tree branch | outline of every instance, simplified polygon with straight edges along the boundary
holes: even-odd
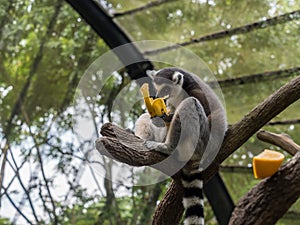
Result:
[[[174,224],[172,225],[179,224],[179,223],[182,217],[184,210],[182,203],[183,189],[181,182],[177,179],[174,179],[168,189],[163,198],[157,207],[153,217],[152,225],[167,225]]]
[[[34,218],[36,223],[39,224],[40,222],[37,216],[34,205],[32,199],[30,195],[30,185],[29,183],[28,188],[26,188],[17,169],[19,168],[12,152],[10,148],[9,151],[11,156],[12,162],[13,160],[14,166],[7,158],[7,161],[9,164],[11,168],[16,175],[20,185],[24,192],[24,194],[29,203],[30,209],[31,207],[32,214]],[[21,200],[19,208],[21,209],[21,205],[22,201]],[[8,189],[7,187],[6,189]]]
[[[21,105],[21,111],[25,119],[25,121],[29,131],[29,133],[35,146],[35,147],[37,154],[37,158],[40,165],[40,169],[41,171],[42,177],[45,183],[46,189],[48,193],[52,207],[52,213],[54,218],[50,218],[50,219],[55,225],[58,224],[58,217],[56,213],[56,207],[55,202],[50,190],[49,181],[46,176],[43,159],[41,154],[41,150],[37,141],[35,137],[33,132],[32,132],[30,124],[31,124],[29,117],[26,111],[25,110],[23,105]],[[45,210],[48,211],[47,207]],[[41,199],[42,201],[44,200],[42,199]]]
[[[299,150],[300,152],[300,146],[293,141],[288,135],[284,134],[277,134],[262,130],[257,133],[257,138],[261,140],[262,141],[267,142],[271,144],[275,145],[281,148],[286,151],[292,155],[295,155]]]
[[[300,124],[300,119],[296,119],[292,120],[288,120],[278,121],[269,122],[267,125],[271,126],[280,125],[287,125]]]
[[[244,143],[253,135],[273,118],[289,106],[300,98],[300,76],[299,76],[289,82],[276,91],[270,96],[258,105],[247,114],[238,122],[230,127],[227,131],[222,145],[220,150],[214,161],[206,170],[204,176],[206,180],[211,178],[215,174],[218,169],[219,165]]]
[[[33,224],[25,215],[19,208],[15,203],[8,193],[7,194],[7,190],[6,187],[2,186],[2,188],[4,192],[4,193],[11,204],[21,216],[25,219],[28,224],[33,225]]]
[[[141,166],[150,166],[159,170],[169,175],[173,175],[173,171],[176,171],[176,165],[177,161],[173,161],[169,163],[163,163],[159,165],[155,165],[159,162],[163,161],[167,157],[164,154],[151,150],[146,149],[143,144],[144,140],[137,137],[133,134],[111,123],[107,123],[102,126],[101,131],[102,137],[96,140],[96,149],[103,155],[121,162],[128,164],[128,165],[140,167]]]

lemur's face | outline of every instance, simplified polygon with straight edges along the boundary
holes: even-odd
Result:
[[[181,95],[184,76],[183,74],[177,71],[166,71],[162,70],[162,71],[155,72],[157,71],[152,71],[152,74],[153,82],[157,92],[156,97],[165,97],[167,101],[173,102],[174,100],[178,98],[179,95]]]

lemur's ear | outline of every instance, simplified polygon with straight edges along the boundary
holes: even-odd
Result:
[[[147,70],[146,73],[149,77],[153,80],[156,75],[158,71],[154,70]]]
[[[180,85],[182,86],[183,82],[183,78],[185,76],[181,73],[177,71],[175,72],[174,73],[172,77],[172,81],[175,83],[173,84]]]

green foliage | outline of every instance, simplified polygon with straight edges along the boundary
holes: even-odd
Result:
[[[65,225],[70,225],[68,224],[77,225],[93,225],[96,223],[98,214],[103,210],[104,203],[103,200],[96,203],[94,203],[90,204],[89,201],[73,204],[75,205],[69,206],[62,206],[62,212],[59,217],[60,217],[60,224]],[[80,197],[79,195],[78,198]]]
[[[12,224],[8,218],[0,218],[0,225],[12,225]]]
[[[96,35],[88,26],[84,25],[82,20],[69,5],[64,4],[57,17],[55,17],[53,4],[47,4],[47,1],[37,2],[28,2],[12,3],[15,7],[9,12],[9,22],[4,28],[3,34],[5,34],[1,39],[5,48],[1,55],[2,60],[0,60],[6,76],[1,76],[0,83],[6,87],[14,87],[3,100],[3,105],[0,120],[2,124],[10,117],[11,109],[16,102],[20,92],[26,82],[30,81],[30,88],[25,97],[24,104],[26,111],[30,112],[30,119],[34,120],[50,110],[60,111],[72,101],[72,93],[84,71],[94,58],[108,50],[103,41],[98,41]],[[56,23],[53,27],[49,27],[51,19],[55,19]],[[31,73],[33,78],[30,80]]]

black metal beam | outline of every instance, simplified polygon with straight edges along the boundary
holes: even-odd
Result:
[[[123,47],[122,51],[115,52],[121,61],[126,67],[128,71],[130,77],[133,79],[141,78],[146,76],[145,71],[149,69],[153,69],[152,63],[143,56],[143,55],[136,47],[125,33],[113,20],[99,5],[92,0],[66,0],[81,16],[95,31],[106,43],[114,52],[114,48],[118,47],[126,44],[125,50]]]
[[[231,216],[233,210],[235,206],[219,173],[217,173],[204,187],[204,192],[213,210],[217,220],[220,225],[227,225]]]

